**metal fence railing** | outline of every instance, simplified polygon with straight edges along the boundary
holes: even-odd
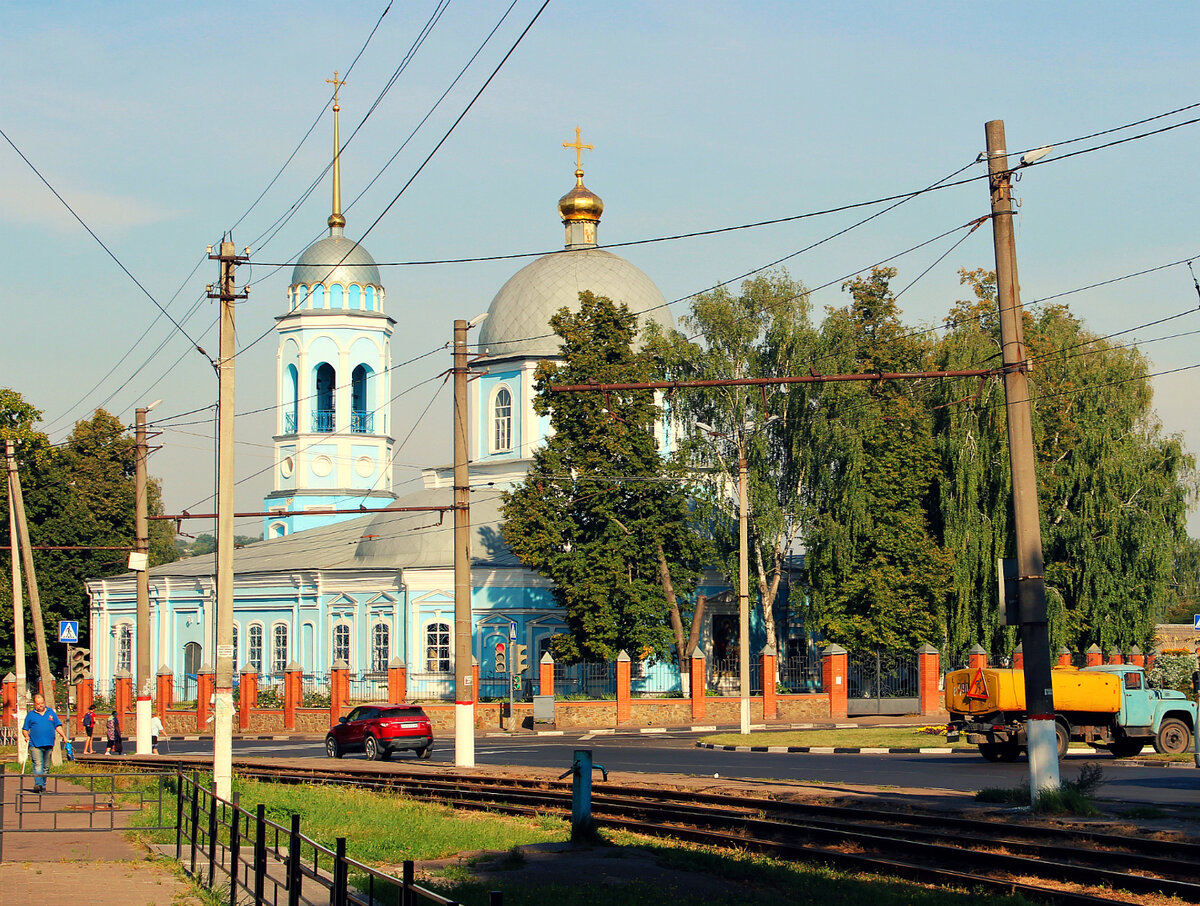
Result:
[[[388,674],[384,672],[368,672],[350,675],[348,680],[349,692],[349,698],[352,703],[388,703]]]
[[[407,699],[414,701],[427,701],[432,702],[453,700],[454,682],[455,678],[453,672],[409,672],[407,676]]]
[[[675,664],[665,661],[634,661],[631,665],[631,694],[635,696],[651,697],[682,696],[682,685],[678,669]]]
[[[175,858],[194,879],[220,894],[233,906],[247,901],[272,906],[296,906],[303,902],[328,902],[333,906],[371,906],[383,903],[415,904],[426,903],[454,906],[455,902],[414,883],[414,862],[404,860],[400,878],[348,857],[345,837],[338,837],[331,849],[303,835],[300,815],[292,814],[288,827],[266,818],[264,805],[258,804],[253,811],[240,807],[238,792],[228,802],[201,784],[196,776],[181,775],[178,785]],[[502,906],[501,894],[492,891],[488,902],[494,906]]]
[[[554,664],[554,692],[557,698],[589,699],[610,699],[616,697],[616,682],[615,663],[600,663]]]

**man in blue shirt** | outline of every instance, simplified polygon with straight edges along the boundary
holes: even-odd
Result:
[[[44,792],[46,783],[47,761],[54,747],[56,735],[61,736],[65,743],[67,738],[60,719],[54,710],[47,707],[44,696],[39,693],[33,697],[34,710],[27,712],[22,729],[32,757],[35,784],[34,790],[39,793]]]

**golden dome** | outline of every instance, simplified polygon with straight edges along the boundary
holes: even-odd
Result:
[[[581,221],[587,221],[598,222],[604,209],[603,200],[585,187],[583,183],[584,171],[580,167],[575,172],[577,182],[574,188],[560,199],[558,207],[564,222]]]

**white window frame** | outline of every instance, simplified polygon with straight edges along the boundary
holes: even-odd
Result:
[[[246,663],[254,667],[257,673],[263,674],[265,661],[264,657],[265,637],[265,631],[262,623],[256,621],[249,624],[247,635],[247,658]],[[255,646],[257,650],[257,658],[255,658]],[[255,644],[257,634],[257,646]]]
[[[270,673],[281,675],[285,672],[288,661],[289,647],[291,639],[288,625],[284,620],[272,624],[270,637],[271,647]],[[280,655],[280,648],[278,641],[280,628],[283,632],[282,659]]]
[[[391,624],[385,620],[377,620],[372,624],[371,637],[371,659],[370,663],[372,672],[382,672],[387,670],[391,651]],[[382,628],[383,644],[380,644],[380,632]]]
[[[452,669],[452,638],[450,624],[442,619],[435,619],[426,624],[423,635],[423,662],[428,673],[449,673]]]
[[[331,664],[339,660],[344,660],[348,665],[352,664],[353,632],[350,622],[344,619],[340,619],[335,622],[331,628],[330,648],[331,654]],[[339,635],[344,635],[344,642],[339,642]],[[339,650],[344,644],[344,651]]]
[[[134,636],[133,625],[129,622],[122,622],[117,625],[116,638],[116,669],[132,673],[133,644]]]
[[[514,448],[514,413],[515,395],[507,383],[501,383],[494,388],[490,396],[489,409],[489,450],[492,454],[511,452]],[[502,392],[508,393],[508,415],[503,419],[506,444],[501,443],[502,420],[497,411],[498,400]]]

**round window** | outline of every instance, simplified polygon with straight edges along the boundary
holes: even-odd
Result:
[[[281,461],[279,467],[280,473],[283,478],[289,478],[294,474],[295,468],[295,461],[292,456],[288,456]]]
[[[312,473],[319,477],[325,477],[331,474],[333,467],[332,459],[325,455],[319,455],[312,460]]]

